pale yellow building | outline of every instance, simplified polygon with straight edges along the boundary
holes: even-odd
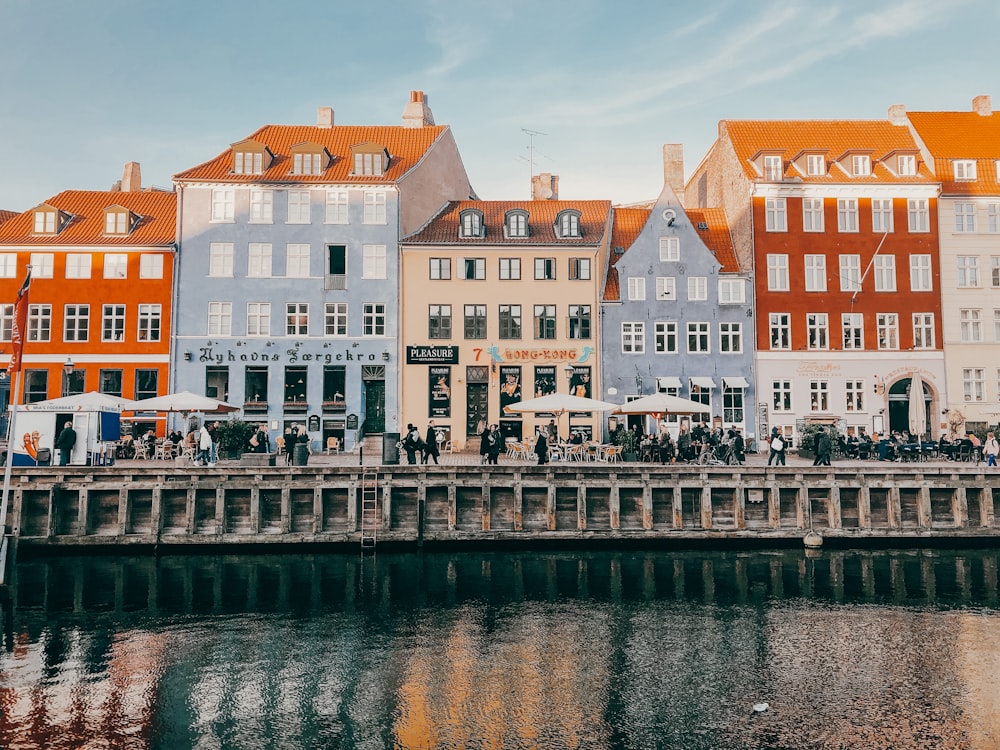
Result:
[[[401,426],[412,423],[425,435],[431,419],[456,450],[479,447],[479,434],[485,424],[499,424],[504,437],[524,438],[555,416],[504,412],[508,404],[555,392],[601,398],[599,301],[608,249],[611,206],[609,201],[532,200],[522,201],[452,201],[421,230],[401,240],[400,306]],[[601,438],[604,414],[562,414],[558,420],[561,437],[566,438],[571,430]]]

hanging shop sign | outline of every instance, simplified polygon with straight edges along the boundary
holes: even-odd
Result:
[[[421,346],[406,346],[406,364],[458,364],[459,360],[458,347],[449,345],[431,346],[425,345]]]

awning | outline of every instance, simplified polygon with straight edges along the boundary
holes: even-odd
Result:
[[[725,388],[734,389],[744,389],[749,387],[748,381],[742,377],[723,377],[722,379]]]
[[[681,389],[682,385],[680,378],[675,376],[656,377],[657,386],[658,390],[677,389],[677,390]]]
[[[711,377],[691,377],[690,379],[691,385],[704,389],[713,389],[717,386]]]

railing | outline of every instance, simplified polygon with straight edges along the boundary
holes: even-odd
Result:
[[[267,402],[253,401],[245,402],[243,406],[243,411],[246,413],[258,413],[267,412],[268,408]]]
[[[346,401],[340,400],[334,400],[330,401],[322,401],[322,412],[346,412]]]
[[[325,290],[346,290],[347,286],[347,275],[327,275],[325,278]]]
[[[306,412],[308,409],[308,404],[304,401],[284,401],[284,411],[289,412]]]

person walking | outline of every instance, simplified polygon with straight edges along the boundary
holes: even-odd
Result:
[[[493,425],[489,437],[488,463],[494,465],[498,465],[498,459],[501,452],[502,445],[502,441],[498,425]]]
[[[817,456],[814,465],[827,466],[831,466],[832,443],[830,436],[823,427],[820,427],[816,443],[817,445]]]
[[[403,441],[403,447],[407,457],[407,464],[414,465],[417,463],[416,458],[416,452],[420,445],[420,440],[419,433],[412,423],[407,423],[407,433]]]
[[[491,431],[491,426],[485,423],[483,429],[480,434],[480,463],[485,464],[489,462],[489,438]]]
[[[209,463],[213,464],[217,462],[218,448],[218,421],[214,421],[209,425],[208,430],[211,440],[211,446]]]
[[[292,424],[290,428],[286,428],[284,436],[284,448],[286,465],[291,465],[293,461],[294,449],[298,439],[298,432],[296,424]]]
[[[252,452],[259,453],[270,453],[269,438],[265,425],[261,424],[251,441]]]
[[[214,462],[211,461],[211,456],[212,440],[208,429],[203,423],[198,433],[198,443],[199,451],[197,460],[200,465],[214,466]]]
[[[987,459],[987,466],[994,467],[997,465],[997,455],[1000,454],[1000,446],[993,432],[988,432],[986,440],[983,446],[984,453]]]
[[[783,437],[775,428],[774,435],[770,443],[770,449],[775,459],[775,465],[786,466],[786,446]],[[769,456],[768,464],[770,465],[771,456]]]
[[[545,430],[539,429],[537,438],[534,449],[538,460],[538,465],[543,465],[547,463],[548,459],[548,447]]]
[[[776,440],[780,435],[777,427],[772,427],[768,443],[769,447],[769,454],[767,464],[768,466],[772,465],[772,461],[776,458],[778,451],[774,446]],[[783,449],[783,440],[781,444]]]
[[[55,447],[59,449],[59,465],[64,466],[68,465],[71,452],[76,442],[77,437],[72,421],[67,421],[58,436],[55,443]]]
[[[434,426],[433,420],[428,422],[423,452],[423,464],[428,464],[428,459],[433,458],[435,466],[439,464],[438,458],[440,454],[438,438],[437,432]]]

